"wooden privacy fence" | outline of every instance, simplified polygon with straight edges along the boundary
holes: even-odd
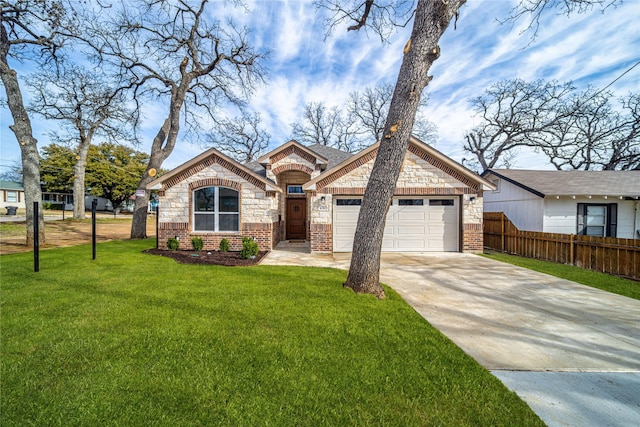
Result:
[[[583,268],[625,277],[640,280],[640,239],[627,239],[526,231],[521,231],[501,212],[484,212],[484,246],[490,249],[526,257],[579,266]]]

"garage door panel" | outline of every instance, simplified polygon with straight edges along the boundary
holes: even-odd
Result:
[[[416,238],[423,238],[427,230],[426,224],[418,224],[414,225],[397,225],[397,231],[396,235],[400,236],[404,236],[408,235],[412,236],[416,236]]]
[[[350,209],[344,209],[344,207],[340,207],[340,210],[334,213],[334,218],[339,221],[344,221],[357,222],[358,218],[359,210],[352,207],[347,207]]]
[[[353,241],[354,240],[350,239],[347,241],[334,241],[334,251],[337,252],[351,252],[353,248]]]
[[[426,221],[426,213],[422,207],[419,209],[403,209],[397,212],[395,216],[395,220],[400,221]]]
[[[339,236],[346,236],[343,238],[346,238],[351,239],[353,234],[355,233],[356,224],[355,223],[351,225],[344,224],[340,225],[334,227],[335,233]],[[346,237],[350,235],[351,235],[351,237]]]
[[[401,251],[421,251],[427,248],[424,239],[408,240],[402,239],[398,239],[396,248]]]
[[[422,202],[399,206],[399,198],[395,199],[388,212],[382,245],[382,250],[386,252],[419,251],[457,251],[459,246],[458,237],[459,222],[458,215],[457,198],[438,197],[434,203],[430,203],[430,198],[423,196]],[[333,223],[334,237],[334,252],[348,252],[352,250],[355,231],[360,206],[334,205]],[[422,198],[418,196],[412,196],[413,200]]]

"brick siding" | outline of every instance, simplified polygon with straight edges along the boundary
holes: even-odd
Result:
[[[310,239],[310,248],[311,252],[333,252],[332,231],[332,224],[315,224],[311,223],[309,227]]]
[[[254,237],[260,250],[272,250],[279,240],[278,226],[277,223],[252,223],[242,224],[240,233],[210,232],[192,232],[189,227],[189,223],[159,223],[159,245],[160,249],[166,249],[166,244],[169,238],[178,237],[180,241],[180,249],[192,249],[191,238],[196,236],[203,239],[203,250],[219,250],[220,241],[225,238],[229,241],[230,251],[240,251],[242,248],[242,237]]]
[[[483,248],[483,224],[463,224],[463,252],[482,252]]]

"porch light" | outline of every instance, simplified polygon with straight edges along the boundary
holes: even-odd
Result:
[[[321,196],[320,201],[322,202],[320,203],[324,203],[326,202],[326,198],[325,196]]]

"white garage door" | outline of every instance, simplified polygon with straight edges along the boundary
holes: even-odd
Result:
[[[457,197],[399,197],[394,199],[388,211],[382,249],[386,252],[417,252],[440,251],[459,251],[459,213]],[[333,215],[333,246],[334,252],[348,252],[352,250],[354,236],[361,202],[361,198],[334,198]]]

